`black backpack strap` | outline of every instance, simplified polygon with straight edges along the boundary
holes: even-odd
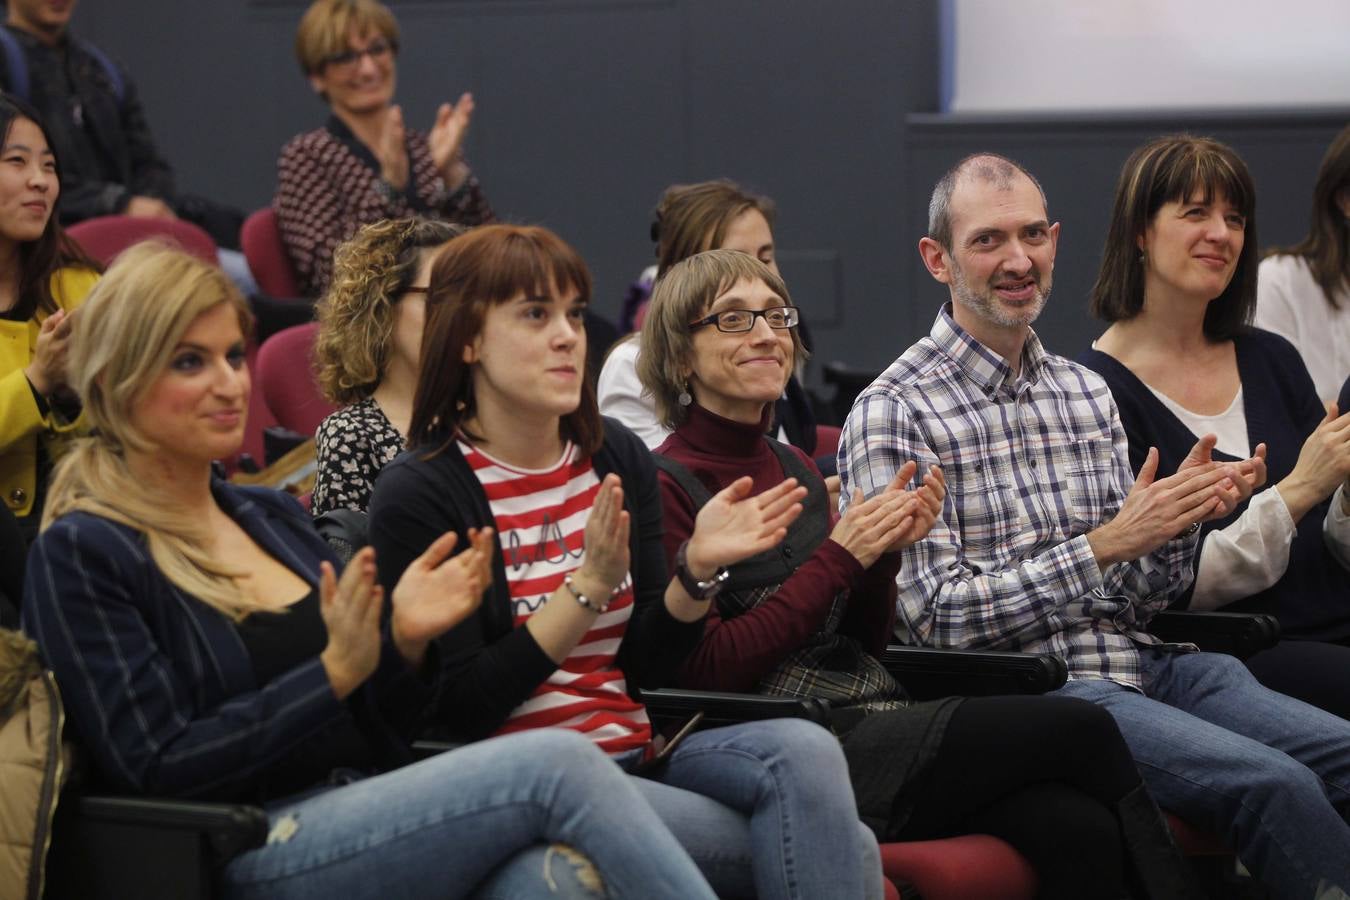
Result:
[[[22,46],[7,27],[0,26],[0,46],[3,50],[9,93],[25,102],[30,102],[31,89],[26,54]]]
[[[126,90],[126,84],[121,72],[108,56],[101,49],[86,41],[75,38],[75,42],[80,49],[96,60],[107,76],[110,82],[119,107],[124,103]]]
[[[692,501],[696,512],[712,499],[713,494],[709,490],[689,469],[682,464],[660,453],[653,453],[652,456],[657,468],[669,475],[682,488]]]

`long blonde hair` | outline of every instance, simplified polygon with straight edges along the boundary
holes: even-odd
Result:
[[[218,562],[205,551],[210,536],[203,520],[167,506],[153,488],[134,476],[127,465],[126,450],[149,451],[154,445],[131,424],[131,411],[158,377],[164,372],[180,339],[198,316],[224,302],[235,308],[243,334],[249,334],[252,324],[249,309],[232,282],[217,268],[177,249],[153,242],[133,246],[118,257],[75,315],[68,367],[69,383],[81,398],[92,435],[78,440],[54,470],[43,517],[43,530],[64,515],[82,510],[130,527],[144,534],[152,558],[164,576],[180,590],[237,620],[259,607],[241,592],[235,580],[244,571]]]

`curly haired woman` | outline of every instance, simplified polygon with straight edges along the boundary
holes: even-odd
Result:
[[[384,221],[365,226],[337,250],[332,285],[318,307],[320,329],[315,350],[317,377],[324,394],[343,407],[322,422],[316,434],[317,473],[311,505],[315,516],[341,507],[365,512],[378,471],[404,449],[418,374],[428,273],[439,249],[465,229],[453,224],[416,218]]]

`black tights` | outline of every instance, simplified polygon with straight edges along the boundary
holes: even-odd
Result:
[[[1076,699],[1038,696],[967,699],[952,715],[935,760],[926,771],[908,820],[893,838],[901,840],[921,840],[970,833],[987,833],[1005,840],[1027,858],[1039,875],[1042,898],[1126,896],[1124,845],[1114,806],[1127,794],[1141,785],[1138,771],[1112,717],[1098,706]]]

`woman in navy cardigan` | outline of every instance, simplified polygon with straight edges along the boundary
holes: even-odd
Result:
[[[1250,327],[1255,301],[1257,246],[1253,182],[1244,163],[1231,148],[1211,140],[1183,135],[1158,139],[1134,151],[1122,170],[1102,265],[1092,296],[1093,314],[1113,324],[1080,359],[1109,382],[1130,442],[1131,461],[1136,471],[1154,446],[1164,471],[1176,466],[1200,436],[1211,435],[1214,459],[1252,459],[1271,482],[1224,519],[1205,524],[1189,608],[1274,613],[1280,620],[1285,641],[1247,661],[1261,683],[1345,717],[1350,713],[1350,575],[1343,563],[1350,545],[1350,416],[1323,407],[1297,351],[1282,337]]]
[[[95,782],[114,790],[150,795],[235,800],[265,804],[273,828],[267,844],[233,859],[218,876],[224,897],[467,897],[487,883],[497,896],[570,897],[598,896],[579,871],[590,865],[571,851],[547,852],[542,845],[563,841],[589,857],[612,896],[713,897],[690,859],[623,776],[582,738],[561,732],[514,736],[409,764],[408,736],[437,687],[428,641],[473,612],[487,583],[488,531],[469,532],[464,552],[446,561],[456,539],[446,535],[411,563],[391,593],[392,613],[384,630],[372,550],[361,550],[338,578],[333,555],[293,498],[211,480],[211,460],[236,452],[242,438],[250,382],[243,358],[248,309],[223,273],[174,249],[142,245],[123,254],[78,316],[71,362],[72,381],[96,430],[63,460],[55,476],[25,590],[23,619],[58,678],[74,732],[90,755]]]

